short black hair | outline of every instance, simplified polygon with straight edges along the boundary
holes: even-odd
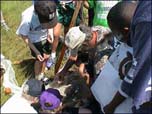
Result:
[[[123,2],[118,2],[116,5],[111,8],[107,16],[107,18],[109,26],[110,26],[110,23],[112,27],[113,26],[120,30],[121,29],[123,29],[125,27],[129,27],[131,23],[132,18],[134,14],[134,12],[136,8],[137,4],[136,2],[126,1],[121,1]]]

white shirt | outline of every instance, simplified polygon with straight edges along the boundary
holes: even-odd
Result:
[[[126,44],[125,43],[121,43],[119,47],[116,48],[116,49],[112,54],[109,59],[109,61],[115,69],[116,70],[118,71],[119,67],[120,64],[125,57],[127,57],[127,52],[130,52],[132,55],[133,51],[132,47],[130,47]]]
[[[18,113],[22,114],[20,113],[29,113],[36,114],[37,112],[31,105],[28,101],[21,96],[21,94],[17,94],[13,95],[7,102],[6,100],[6,103],[2,106],[0,111],[2,112],[0,113],[6,113],[4,114],[9,113],[14,113],[14,114]]]
[[[116,93],[119,89],[120,85],[122,81],[119,76],[119,74],[118,69],[121,62],[127,55],[126,53],[129,51],[131,53],[133,52],[132,48],[127,45],[123,43],[112,53],[112,54],[109,59],[104,66],[98,77],[95,81],[91,87],[91,90],[93,94],[97,100],[100,104],[102,110],[103,112],[103,107],[107,105],[113,98]],[[132,108],[132,100],[131,98],[127,98],[126,100],[117,107],[114,113],[132,113],[131,106]]]
[[[22,14],[22,19],[20,24],[16,32],[17,36],[18,35],[28,36],[29,40],[33,43],[39,42],[44,40],[47,39],[47,29],[42,29],[42,28],[37,15],[34,10],[34,6],[32,4],[32,6],[26,9]]]

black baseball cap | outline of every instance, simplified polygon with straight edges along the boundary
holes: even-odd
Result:
[[[57,23],[56,7],[56,3],[55,2],[50,0],[46,1],[45,0],[43,1],[35,1],[34,6],[34,8],[38,16],[40,22],[43,28],[48,28],[46,29],[50,28],[53,28]]]
[[[40,96],[41,93],[45,90],[45,86],[44,85],[40,80],[35,79],[31,79],[27,81],[26,84],[26,85],[28,89],[27,90],[27,94],[31,95],[32,96],[36,97]]]

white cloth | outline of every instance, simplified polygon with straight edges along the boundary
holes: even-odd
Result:
[[[7,59],[1,54],[1,63],[2,67],[6,70],[5,71],[3,78],[3,85],[6,89],[7,87],[11,89],[12,93],[18,93],[21,89],[18,85],[15,75],[14,69],[13,69],[11,61]]]
[[[118,90],[119,87],[121,82],[120,78],[118,77],[118,73],[112,66],[109,61],[108,61],[104,67],[102,71],[99,75],[94,84],[92,85],[91,90],[93,94],[97,100],[100,104],[101,106],[101,108],[103,111],[103,107],[107,105],[112,99]],[[132,112],[131,110],[132,104],[132,100],[133,99],[129,98],[127,99],[121,104],[116,108],[115,113],[130,113]],[[107,70],[108,69],[110,70]]]
[[[124,44],[121,44],[113,53],[103,68],[98,77],[94,83],[91,87],[91,90],[93,94],[97,100],[100,104],[102,111],[103,109],[103,107],[107,105],[112,99],[118,90],[119,90],[121,82],[120,78],[118,74],[118,70],[120,62],[126,57],[126,52],[128,51],[132,53],[132,48],[131,48]],[[132,112],[131,107],[132,109],[132,99],[130,98],[128,98],[116,108],[115,113],[130,113]]]
[[[44,29],[42,28],[37,15],[36,14],[34,10],[34,6],[32,4],[32,6],[26,9],[22,14],[22,19],[20,24],[16,32],[17,35],[21,35],[28,36],[29,40],[33,43],[39,42],[44,40],[47,39],[47,29]]]
[[[21,114],[22,113],[31,113],[36,114],[37,112],[30,104],[27,100],[22,97],[21,94],[17,93],[19,94],[14,94],[1,108],[0,112],[3,113],[16,113],[14,114],[19,113]]]
[[[132,54],[133,53],[133,49],[126,44],[125,43],[121,43],[120,46],[119,45],[116,49],[112,54],[109,59],[110,62],[114,68],[118,71],[119,67],[120,64],[122,60],[126,57],[127,57],[127,52],[130,52]]]

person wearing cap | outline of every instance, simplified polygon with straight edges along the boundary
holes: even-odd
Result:
[[[64,34],[66,34],[70,25],[70,23],[72,19],[73,14],[75,10],[76,5],[78,1],[70,0],[54,0],[57,6],[57,19],[58,23],[57,24],[53,29],[53,36],[56,41],[55,43],[54,41],[54,47],[57,47],[58,45],[58,39],[61,38],[61,42],[63,38],[61,37],[60,37],[62,30],[63,25],[64,27]],[[49,70],[55,63],[54,56],[55,55],[57,54],[55,52],[53,56],[50,56],[50,57],[47,62],[46,65]],[[74,25],[79,25],[82,21],[83,20],[82,17],[82,7],[79,12],[76,20],[76,24]],[[38,0],[33,0],[33,4],[34,3]],[[60,43],[59,44],[60,46]]]
[[[25,100],[29,101],[28,102],[32,107],[33,108],[35,109],[36,108],[34,107],[39,105],[39,97],[44,90],[45,92],[45,87],[43,83],[39,80],[35,79],[29,79],[23,86],[22,96]]]
[[[49,38],[50,39],[51,38],[48,32],[48,29],[52,28],[57,25],[56,7],[56,3],[53,1],[47,0],[49,1],[42,1],[36,0],[38,1],[35,1],[34,5],[33,5],[25,10],[22,14],[22,20],[16,32],[17,35],[20,35],[25,42],[29,47],[31,51],[32,57],[33,55],[36,59],[35,65],[34,66],[34,70],[36,78],[40,80],[41,79],[43,75],[40,75],[44,73],[45,65],[45,64],[49,57],[50,56],[55,63],[55,57],[56,57],[55,53],[56,49],[56,42],[58,42],[58,39],[54,39],[54,40],[51,45]],[[51,53],[51,57],[50,55]]]
[[[22,96],[32,104],[33,103],[38,102],[38,98],[43,91],[45,90],[45,86],[44,85],[40,80],[34,79],[30,79],[23,85],[23,89]]]
[[[57,111],[62,104],[62,96],[58,90],[57,89],[49,88],[48,89],[42,92],[39,98],[40,107],[39,112],[42,113],[46,113],[53,112]]]
[[[65,64],[62,70],[59,71],[56,76],[55,80],[59,80],[63,78],[70,67],[74,64],[78,65],[78,66],[82,63],[89,63],[88,61],[91,61],[90,64],[87,65],[90,67],[91,67],[87,72],[91,75],[93,76],[94,75],[88,72],[93,69],[93,63],[92,63],[94,59],[95,47],[99,44],[105,39],[106,39],[106,36],[111,33],[110,30],[101,26],[96,26],[91,28],[83,24],[79,25],[81,26],[72,27],[68,32],[66,35],[65,40],[65,44],[68,48],[70,51],[70,55],[68,60]],[[80,70],[80,74],[87,73],[83,71],[80,67],[79,72]],[[83,55],[84,54],[86,55]]]
[[[62,104],[62,99],[63,97],[57,89],[49,88],[47,90],[43,91],[39,98],[40,108],[38,112],[43,114],[44,113],[58,113],[56,114],[60,113],[63,114],[61,113],[66,114],[64,113],[73,114],[91,113],[90,114],[92,113],[90,109],[84,108],[76,108],[72,106]]]
[[[40,96],[43,91],[45,91],[45,86],[42,81],[38,80],[33,78],[34,79],[29,79],[23,86],[22,98],[23,97],[25,99],[31,104],[32,108],[33,108],[38,112],[37,108],[40,108],[39,99]]]
[[[38,113],[34,106],[39,103],[39,97],[41,93],[45,90],[44,84],[39,80],[35,79],[30,79],[28,80],[24,83],[22,87],[21,92],[19,92],[13,95],[1,108],[1,113],[36,113],[34,114]]]

